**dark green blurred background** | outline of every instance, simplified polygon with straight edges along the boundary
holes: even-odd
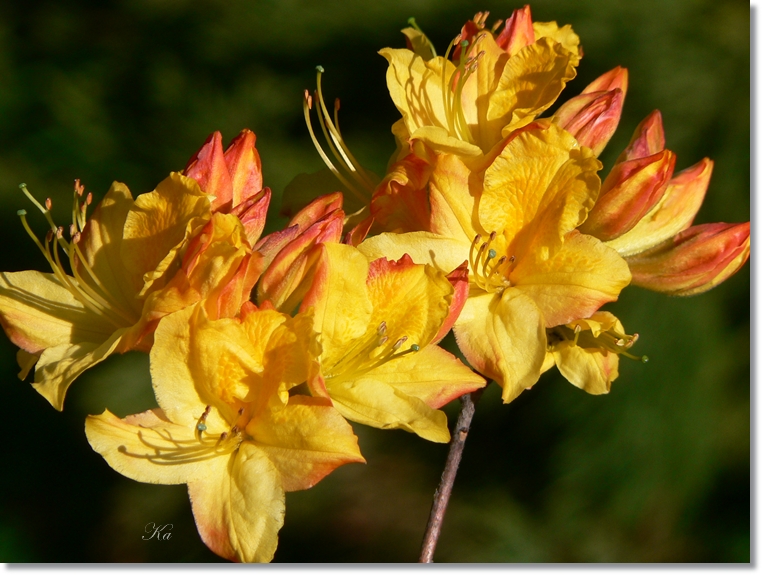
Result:
[[[492,10],[492,19],[506,17],[520,4],[447,0],[367,1],[138,0],[118,2],[13,0],[0,4],[0,226],[2,270],[47,269],[44,260],[22,229],[15,210],[30,207],[16,186],[25,181],[38,198],[52,197],[64,224],[73,179],[78,177],[99,199],[114,179],[126,182],[134,194],[149,191],[172,170],[179,170],[212,130],[222,130],[226,143],[245,126],[257,132],[266,183],[278,194],[295,174],[321,168],[302,121],[301,90],[314,87],[314,65],[324,65],[326,97],[342,97],[342,129],[356,156],[370,169],[381,173],[394,145],[389,129],[398,116],[385,91],[385,62],[375,51],[385,46],[404,46],[400,30],[412,15],[441,50],[477,10]],[[641,338],[634,351],[650,356],[647,366],[624,359],[610,395],[590,397],[552,373],[510,405],[502,406],[496,386],[489,388],[479,404],[436,558],[440,561],[475,562],[746,562],[750,561],[750,279],[748,266],[724,285],[696,298],[674,299],[628,287],[612,310]],[[216,561],[195,531],[185,487],[138,484],[115,473],[87,445],[83,430],[84,416],[110,409],[121,416],[153,407],[146,356],[135,353],[114,357],[75,381],[62,414],[16,377],[15,348],[0,336],[2,422],[5,426],[0,483],[0,562]],[[539,1],[532,4],[534,19],[572,24],[582,40],[586,56],[562,99],[576,94],[595,77],[619,64],[630,69],[630,85],[620,129],[601,158],[608,167],[625,145],[637,123],[656,107],[663,112],[668,147],[677,153],[679,170],[708,155],[716,161],[714,177],[697,222],[748,220],[750,207],[749,9],[747,3],[706,0],[593,0],[582,3]],[[310,491],[289,494],[276,562],[414,561],[447,449],[401,431],[387,432],[355,426],[367,464],[342,467]],[[141,541],[148,522],[175,524],[170,541]],[[40,214],[30,217],[40,234],[45,230]],[[459,405],[447,407],[452,423]]]

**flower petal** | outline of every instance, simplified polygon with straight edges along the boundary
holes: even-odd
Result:
[[[278,470],[285,492],[310,488],[340,465],[353,462],[365,463],[350,425],[326,399],[322,398],[294,395],[284,407],[266,413],[251,422],[246,431],[253,436],[255,444],[265,453]]]
[[[468,258],[470,243],[462,239],[455,239],[428,232],[413,232],[401,234],[384,233],[368,238],[356,247],[371,260],[382,258],[397,260],[408,254],[416,264],[426,263],[432,265],[440,272],[449,273],[458,267]]]
[[[523,390],[532,386],[537,382],[545,358],[546,336],[542,314],[532,299],[515,288],[508,288],[501,294],[486,293],[470,297],[453,328],[458,345],[471,365],[480,373],[496,381],[503,389],[503,400],[506,404],[516,398]]]

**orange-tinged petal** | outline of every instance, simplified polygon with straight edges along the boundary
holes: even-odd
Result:
[[[450,330],[460,314],[469,294],[468,261],[464,261],[461,265],[446,276],[454,288],[452,299],[447,317],[439,330],[432,343],[438,343]]]
[[[630,273],[626,262],[613,250],[595,238],[573,231],[566,237],[562,248],[551,258],[546,260],[533,251],[524,259],[517,259],[516,266],[509,276],[512,284],[523,293],[531,297],[542,312],[547,327],[566,323],[581,317],[588,317],[603,304],[617,299],[620,291],[630,282]]]
[[[126,219],[121,250],[124,265],[130,273],[144,274],[145,283],[141,295],[152,289],[155,283],[164,278],[170,265],[175,260],[184,240],[190,237],[204,225],[211,216],[209,199],[201,190],[195,180],[176,173],[172,174],[157,186],[156,190],[139,196]]]
[[[52,274],[45,274],[35,271],[0,272],[0,323],[12,342],[29,353],[38,354],[46,348],[72,342],[91,341],[104,341],[115,331],[116,326],[82,305]]]
[[[619,88],[626,95],[628,88],[628,69],[618,66],[613,69],[600,76],[586,87],[582,92],[583,94],[604,91],[611,91]]]
[[[642,158],[653,155],[664,150],[665,144],[665,139],[661,113],[659,110],[655,110],[638,125],[628,146],[617,159],[615,163],[621,163],[630,160]]]
[[[605,241],[614,239],[633,229],[662,199],[673,172],[676,158],[670,150],[664,150],[653,155],[616,164],[603,183],[598,201],[579,230]]]
[[[258,193],[249,197],[244,201],[236,205],[231,211],[231,215],[237,216],[245,228],[248,241],[252,246],[256,244],[260,237],[266,221],[266,216],[272,195],[270,188],[264,188]]]
[[[247,429],[258,448],[262,450],[278,470],[284,490],[292,491],[310,488],[340,465],[353,462],[364,463],[357,441],[351,427],[327,399],[296,395],[291,397],[285,407],[267,413],[251,422]]]
[[[670,180],[660,201],[628,232],[606,243],[624,257],[636,254],[659,244],[689,227],[701,206],[709,184],[714,163],[706,158],[695,165],[680,172]]]
[[[545,322],[539,309],[532,299],[515,288],[507,288],[500,294],[485,293],[473,296],[468,299],[453,329],[459,347],[471,365],[481,374],[496,381],[503,389],[503,401],[507,403],[513,400],[525,389],[531,387],[537,382],[545,357],[546,339]]]
[[[224,153],[224,160],[230,175],[232,190],[232,205],[234,209],[240,204],[249,200],[263,189],[262,170],[260,156],[255,147],[256,137],[252,131],[245,129],[233,139]]]
[[[373,311],[373,305],[369,297],[366,282],[369,266],[368,260],[359,250],[343,244],[329,243],[320,246],[320,258],[312,284],[300,307],[301,312],[313,306],[315,317],[315,331],[321,334],[322,351],[321,356],[321,363],[326,366],[334,366],[353,343],[367,332]]]
[[[428,229],[430,218],[430,209],[428,199],[427,184],[431,171],[431,165],[414,154],[409,154],[401,160],[392,165],[384,179],[374,192],[371,202],[371,213],[378,227],[384,231],[397,232],[416,231]]]
[[[572,134],[580,144],[591,148],[598,157],[614,133],[620,120],[624,97],[622,90],[617,88],[612,90],[599,92],[583,93],[567,102],[554,114],[553,119],[563,128]]]
[[[514,10],[511,16],[507,19],[503,30],[496,38],[496,43],[511,56],[515,55],[519,50],[535,41],[535,36],[532,24],[530,5],[525,5],[523,8]]]
[[[486,386],[486,380],[461,363],[455,356],[437,346],[429,345],[416,352],[386,363],[373,370],[372,375],[374,380],[382,382],[407,395],[420,399],[430,407],[436,409],[465,394]]]
[[[450,436],[447,425],[447,417],[443,412],[433,409],[417,398],[406,394],[392,386],[377,379],[371,373],[366,376],[352,381],[335,384],[330,387],[330,393],[335,407],[346,418],[359,423],[383,429],[402,429],[414,433],[427,440],[440,443],[448,443]]]
[[[233,187],[222,146],[221,132],[217,131],[210,135],[200,149],[190,160],[184,171],[184,175],[195,180],[199,185],[201,190],[210,196],[212,210],[229,210],[233,204]]]
[[[738,271],[748,259],[750,251],[750,222],[738,224],[717,223],[693,226],[655,247],[627,259],[633,278],[633,284],[672,295],[692,295],[704,292],[724,281]]]
[[[283,523],[285,511],[285,496],[277,470],[264,452],[252,443],[246,441],[231,458],[215,458],[206,477],[188,483],[188,490],[197,527],[203,541],[213,552],[231,561],[246,562],[268,562],[272,560],[277,546],[277,534]]]

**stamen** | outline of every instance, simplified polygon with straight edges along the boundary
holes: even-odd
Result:
[[[403,336],[395,342],[395,343],[392,347],[393,351],[398,351],[402,345],[406,342],[408,338],[407,336]]]
[[[49,211],[51,210],[52,206],[52,202],[51,198],[47,197],[45,201],[45,208]]]
[[[410,17],[407,21],[410,26],[423,35],[426,41],[429,46],[432,53],[433,57],[437,57],[436,51],[434,46],[430,39],[426,35],[418,25],[414,17]]]
[[[385,335],[385,334],[387,330],[387,325],[385,321],[382,321],[379,325],[378,329],[377,330],[377,334],[381,336]]]

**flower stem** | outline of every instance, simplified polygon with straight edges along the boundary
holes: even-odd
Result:
[[[438,542],[445,513],[448,504],[470,426],[475,410],[475,405],[482,394],[483,388],[461,397],[461,411],[454,429],[444,470],[438,487],[434,495],[434,499],[421,550],[419,563],[432,563],[435,550]]]

